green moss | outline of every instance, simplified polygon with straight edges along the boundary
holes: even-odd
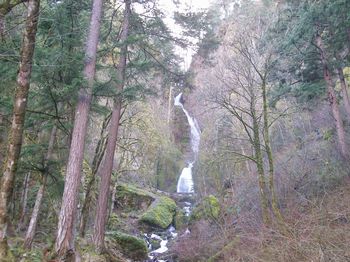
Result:
[[[174,225],[177,230],[179,230],[183,229],[186,225],[188,221],[188,218],[183,210],[179,208],[177,208],[174,220]]]
[[[140,222],[146,223],[147,224],[151,226],[162,228],[164,229],[168,227],[172,222],[175,215],[177,206],[176,205],[175,201],[167,197],[159,197],[161,198],[157,199],[141,217]]]
[[[116,232],[110,232],[108,233],[107,234],[109,239],[113,241],[119,248],[122,253],[127,257],[134,260],[135,261],[142,261],[147,258],[147,251],[148,253],[146,242],[142,239],[135,236],[129,235],[124,233]]]
[[[218,219],[220,212],[220,205],[218,200],[215,196],[211,195],[205,197],[199,205],[195,207],[191,215],[191,219],[189,220],[211,219]]]
[[[133,186],[124,184],[121,184],[117,186],[116,191],[116,203],[117,208],[125,211],[144,210],[148,208],[149,206],[154,200],[156,198],[154,194],[145,190],[137,188]]]

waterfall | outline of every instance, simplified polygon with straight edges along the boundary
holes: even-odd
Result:
[[[194,191],[194,185],[192,175],[192,169],[198,154],[199,149],[200,137],[200,130],[197,122],[195,118],[191,117],[187,110],[186,110],[181,102],[182,93],[181,93],[175,97],[174,105],[176,106],[180,106],[185,114],[187,118],[189,125],[190,125],[191,135],[190,139],[191,143],[191,148],[193,152],[193,161],[189,163],[187,167],[183,168],[183,169],[179,178],[177,186],[177,193],[193,193]]]

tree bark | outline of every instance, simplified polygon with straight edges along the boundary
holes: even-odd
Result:
[[[35,46],[35,40],[37,28],[39,12],[40,0],[30,0],[28,3],[28,11],[21,49],[21,58],[17,80],[11,129],[9,135],[6,159],[4,163],[3,171],[3,175],[1,179],[0,198],[0,260],[5,260],[8,253],[8,247],[6,238],[6,234],[8,219],[8,213],[10,201],[14,184],[14,180],[21,149],[24,124],[27,101],[30,85],[30,80],[32,69],[32,63]]]
[[[24,242],[24,246],[26,249],[30,249],[35,235],[38,219],[41,206],[45,191],[46,187],[47,177],[49,172],[49,168],[48,163],[52,158],[57,131],[57,127],[58,126],[54,125],[51,131],[47,152],[44,163],[44,170],[42,181],[36,196],[35,204],[32,213],[29,225],[26,234]]]
[[[5,15],[4,13],[0,11],[0,40],[3,41],[5,37]]]
[[[270,217],[268,209],[268,200],[266,190],[266,184],[264,170],[263,160],[262,155],[261,144],[259,134],[259,126],[255,108],[254,101],[251,102],[251,107],[250,111],[252,115],[253,131],[253,144],[257,169],[258,173],[259,184],[260,202],[261,200],[262,215],[263,221],[265,225],[270,225],[271,220]]]
[[[106,149],[104,162],[100,172],[101,180],[95,218],[93,240],[96,250],[100,252],[104,250],[104,238],[106,221],[107,219],[108,199],[110,188],[111,176],[113,165],[119,126],[122,104],[121,95],[115,98],[113,108],[109,129]],[[118,82],[116,87],[118,93],[121,93],[124,87],[125,81],[125,75],[127,51],[128,48],[126,39],[127,40],[129,33],[129,25],[131,0],[125,0],[124,20],[123,21],[122,30],[120,40],[122,44],[120,55],[117,67],[117,76]]]
[[[28,172],[25,177],[23,184],[23,191],[21,197],[21,210],[20,217],[18,225],[17,231],[21,231],[24,227],[26,214],[27,214],[27,202],[29,186],[30,177],[31,173],[29,172]]]
[[[328,65],[326,56],[326,52],[324,48],[321,36],[317,34],[316,39],[316,44],[320,52],[321,59],[323,67],[323,75],[327,85],[328,97],[331,107],[333,115],[335,122],[339,145],[341,153],[344,158],[349,158],[349,153],[348,148],[346,143],[344,127],[340,113],[336,96],[333,86],[331,72]]]
[[[337,67],[337,70],[341,86],[342,95],[343,95],[344,106],[347,113],[347,116],[350,120],[350,102],[348,92],[348,86],[344,76],[343,70],[341,67]]]
[[[85,196],[82,207],[80,223],[79,228],[79,234],[82,238],[83,237],[85,236],[86,226],[88,221],[90,208],[92,203],[91,204],[92,193],[91,191],[96,179],[96,175],[105,152],[106,147],[106,143],[105,130],[107,127],[109,123],[110,119],[110,115],[108,115],[104,120],[102,126],[100,134],[100,138],[96,148],[94,157],[92,165],[92,174],[88,181]]]
[[[74,259],[74,225],[76,218],[77,203],[78,192],[80,184],[81,172],[84,150],[84,145],[87,128],[88,119],[92,96],[92,90],[94,79],[96,63],[96,58],[100,29],[100,23],[102,12],[103,0],[94,0],[93,3],[88,36],[86,44],[84,73],[84,77],[87,83],[86,88],[82,87],[79,92],[78,102],[76,107],[73,131],[66,173],[64,191],[58,225],[58,230],[55,245],[55,250],[60,257],[67,260]]]
[[[271,147],[269,131],[268,107],[266,87],[266,80],[263,78],[262,85],[263,110],[264,133],[263,131],[265,147],[268,159],[269,169],[269,189],[271,197],[271,202],[272,212],[276,219],[279,229],[282,234],[287,234],[287,229],[281,212],[278,206],[278,201],[275,189],[274,180],[274,166],[273,155]]]

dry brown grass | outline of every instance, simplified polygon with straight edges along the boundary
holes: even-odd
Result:
[[[345,181],[342,186],[325,193],[316,199],[307,201],[303,206],[297,205],[295,199],[288,202],[284,211],[286,222],[292,234],[287,237],[281,235],[276,231],[263,227],[259,224],[260,218],[254,213],[241,214],[234,224],[228,222],[235,218],[227,216],[223,217],[220,225],[201,221],[194,229],[191,235],[183,239],[174,247],[179,256],[179,261],[195,261],[260,262],[341,262],[350,261],[350,181]]]

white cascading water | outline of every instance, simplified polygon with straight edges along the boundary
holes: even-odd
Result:
[[[200,130],[197,122],[195,118],[191,117],[181,102],[182,92],[175,98],[174,106],[180,106],[184,112],[186,116],[191,129],[191,148],[193,153],[193,157],[192,162],[189,162],[188,166],[183,169],[179,178],[177,185],[177,193],[194,193],[194,185],[192,177],[192,169],[197,157],[199,149],[200,137]],[[162,236],[153,233],[149,236],[145,233],[145,239],[149,245],[149,249],[152,250],[151,239],[159,241],[160,248],[154,250],[149,253],[149,261],[165,262],[165,260],[158,259],[157,256],[164,253],[168,250],[167,244],[170,239],[174,239],[178,236],[173,226],[171,226],[166,230],[166,234]],[[191,202],[184,202],[184,209],[186,216],[189,216],[191,211]],[[189,229],[186,228],[185,235],[190,233]]]
[[[194,157],[193,162],[190,162],[187,167],[185,167],[182,171],[178,181],[177,188],[177,193],[193,193],[194,191],[194,185],[192,175],[192,171],[193,165],[197,157],[198,151],[199,151],[200,135],[200,130],[197,122],[195,118],[191,117],[187,110],[186,110],[181,102],[182,93],[178,94],[175,98],[174,106],[180,106],[185,114],[187,118],[189,125],[190,125],[191,135],[190,139],[191,143],[191,148],[194,154]]]

